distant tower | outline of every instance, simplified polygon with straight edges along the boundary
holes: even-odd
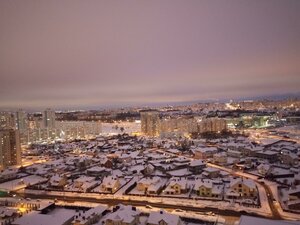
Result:
[[[15,122],[15,118],[13,114],[8,112],[0,112],[0,130],[1,128],[6,129],[15,129],[16,125]]]
[[[17,165],[21,165],[21,152],[20,141],[19,132],[18,130],[10,129],[0,129],[0,170],[2,170],[8,167],[9,166]]]
[[[142,134],[147,136],[154,137],[159,136],[160,134],[160,123],[159,112],[156,110],[142,110],[144,111],[140,111],[141,119],[141,128]]]
[[[24,111],[20,109],[20,111],[19,109],[16,113],[16,121],[17,129],[21,131],[26,130],[27,128],[27,114],[24,112],[26,111]]]
[[[48,108],[49,109],[46,109],[43,113],[43,124],[45,128],[49,128],[51,129],[55,128],[55,111],[52,110]]]

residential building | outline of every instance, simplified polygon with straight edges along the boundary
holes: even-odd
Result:
[[[0,112],[0,129],[15,129],[16,125],[15,124],[15,118],[13,114],[8,112]]]
[[[0,170],[2,170],[8,167],[9,166],[17,165],[21,165],[21,152],[20,141],[19,132],[18,130],[10,129],[1,129],[0,132]]]
[[[100,205],[95,207],[94,207],[85,212],[83,212],[79,211],[75,216],[73,222],[72,220],[72,225],[91,225],[97,223],[105,214],[108,208]]]
[[[236,179],[232,179],[229,185],[229,187],[226,193],[227,198],[255,198],[259,195],[258,194],[257,188],[254,181],[249,179],[235,178]]]
[[[102,192],[113,193],[115,193],[121,186],[121,184],[119,178],[115,176],[107,176],[103,178],[102,183],[100,187]]]
[[[150,212],[146,225],[181,225],[183,224],[179,216],[178,215],[170,214],[164,211],[165,210],[159,210],[161,211],[151,212]]]
[[[18,130],[22,131],[27,130],[28,126],[27,128],[27,114],[21,109],[19,109],[16,113],[16,126]]]
[[[52,110],[50,108],[46,109],[43,113],[43,124],[45,128],[54,129],[56,124],[56,123],[55,119],[56,121],[55,111]]]
[[[160,123],[159,112],[156,110],[143,110],[145,111],[140,111],[141,119],[141,130],[142,134],[148,136],[152,137],[156,137],[160,135]]]
[[[202,160],[192,160],[189,165],[189,171],[190,171],[194,174],[200,174],[206,166],[206,163]]]
[[[193,188],[194,193],[196,193],[199,197],[218,198],[222,198],[223,194],[223,185],[214,184],[213,181],[214,180],[206,179],[199,179],[195,181],[195,184]]]
[[[159,193],[162,189],[165,184],[165,183],[161,178],[157,177],[153,177],[147,178],[146,177],[137,182],[137,190],[141,192],[143,192],[143,194],[148,194],[152,195],[155,194],[159,194]]]
[[[139,218],[140,216],[140,211],[136,209],[136,208],[132,206],[118,205],[113,209],[113,213],[109,214],[106,218],[105,221],[105,225],[136,225],[140,224]]]
[[[164,194],[171,195],[178,195],[182,194],[187,193],[188,189],[187,180],[183,178],[174,178],[170,180],[170,182],[166,188],[163,192]]]

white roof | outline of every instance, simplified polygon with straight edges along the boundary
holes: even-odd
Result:
[[[134,219],[134,218],[140,214],[140,211],[138,210],[133,210],[132,206],[129,206],[119,205],[120,208],[116,211],[110,214],[106,217],[106,220],[117,221],[121,221],[125,223],[131,223]]]
[[[152,224],[159,224],[160,221],[163,220],[169,225],[176,225],[180,224],[180,217],[178,215],[170,214],[166,212],[163,210],[159,211],[153,212],[150,213],[148,218],[147,223]]]
[[[195,166],[200,166],[205,165],[205,162],[202,160],[193,160],[190,162],[190,166],[194,167]]]
[[[263,218],[247,216],[242,215],[240,219],[239,225],[274,225],[300,225],[300,222],[298,221],[293,221],[275,220],[267,219]]]
[[[75,215],[75,211],[62,208],[58,209],[53,209],[55,210],[48,214],[40,214],[39,212],[35,211],[29,213],[18,219],[14,221],[14,224],[19,225],[54,225],[52,224],[59,225],[63,225]]]

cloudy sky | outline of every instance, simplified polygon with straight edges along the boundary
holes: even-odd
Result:
[[[1,0],[0,5],[0,108],[43,108],[49,106],[55,108],[94,108],[108,106],[123,106],[156,103],[235,98],[282,94],[300,92],[300,0],[226,0],[194,0],[152,0],[142,0],[64,1],[60,0],[42,1],[19,1]]]

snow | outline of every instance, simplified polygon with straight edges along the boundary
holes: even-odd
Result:
[[[19,225],[55,225],[62,225],[66,223],[67,221],[72,220],[75,214],[75,210],[66,209],[62,208],[57,208],[47,214],[41,214],[37,211],[33,211],[14,221],[14,224]]]
[[[9,191],[14,191],[22,189],[30,185],[32,185],[47,181],[48,180],[40,176],[35,175],[31,175],[26,177],[25,177],[18,179],[17,179],[3,183],[0,184],[0,190]]]
[[[300,223],[300,222],[278,220],[274,220],[262,218],[246,216],[242,215],[240,220],[239,225],[273,225],[299,225]]]

